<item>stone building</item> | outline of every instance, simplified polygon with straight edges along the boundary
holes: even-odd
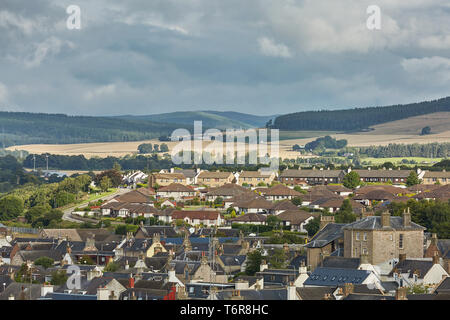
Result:
[[[424,227],[414,223],[411,220],[411,216],[409,209],[404,212],[402,217],[391,216],[388,211],[383,212],[381,216],[370,216],[358,221],[348,224],[343,228],[344,236],[344,257],[351,258],[359,257],[362,255],[367,255],[369,263],[375,265],[387,262],[404,254],[409,258],[423,258],[424,252]]]

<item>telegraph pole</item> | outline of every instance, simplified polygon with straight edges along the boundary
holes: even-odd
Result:
[[[36,171],[36,157],[37,156],[33,155],[33,159],[34,167],[33,171]]]

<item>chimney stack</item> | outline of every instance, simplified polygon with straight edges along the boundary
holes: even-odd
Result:
[[[406,227],[411,227],[411,217],[410,208],[408,207],[403,213],[403,226]]]
[[[405,287],[400,287],[396,290],[395,299],[396,300],[407,300],[407,288]]]
[[[134,288],[134,285],[135,281],[131,273],[130,276],[128,283],[128,287],[130,288]]]
[[[262,272],[267,269],[268,269],[268,264],[267,266],[266,260],[262,260],[260,266],[260,272]]]
[[[388,211],[384,211],[381,215],[381,224],[383,228],[385,227],[389,227],[391,226],[390,221],[390,212]]]
[[[346,298],[348,295],[353,293],[354,291],[354,285],[351,283],[345,283],[344,286],[344,291],[343,293]]]
[[[435,254],[432,258],[433,265],[438,264],[440,264],[440,259],[439,255]]]
[[[335,221],[335,217],[333,216],[327,216],[321,215],[320,220],[320,230],[324,228],[327,224],[336,222]]]
[[[437,246],[438,238],[437,239],[437,235],[438,234],[434,233],[432,235],[431,241],[431,245],[433,245]]]

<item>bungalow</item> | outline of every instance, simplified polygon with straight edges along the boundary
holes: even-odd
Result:
[[[208,187],[219,187],[224,185],[225,184],[230,183],[234,183],[236,179],[235,178],[234,174],[231,172],[222,172],[218,171],[212,172],[208,171],[204,171],[199,174],[199,175],[197,179],[197,183],[200,185],[204,185]]]
[[[192,187],[184,185],[177,183],[173,183],[169,185],[159,188],[157,192],[157,196],[160,198],[173,198],[177,201],[180,201],[185,199],[194,197],[196,193],[194,189]]]
[[[264,195],[265,199],[271,201],[284,200],[288,199],[289,200],[293,199],[293,198],[302,196],[303,194],[288,187],[284,185],[280,184],[278,184],[264,191]]]
[[[171,216],[173,220],[183,220],[187,223],[191,225],[198,225],[202,224],[205,226],[221,226],[225,221],[222,217],[218,211],[208,210],[194,211],[190,211],[174,210]]]
[[[291,231],[306,232],[308,231],[304,228],[312,219],[313,221],[314,217],[314,216],[307,212],[302,210],[288,210],[281,213],[276,216],[282,221],[282,222],[284,226],[290,227]]]
[[[236,211],[247,213],[269,213],[273,206],[272,202],[268,201],[261,197],[247,201],[243,201],[236,203],[235,202],[232,206],[236,209]]]
[[[231,220],[232,223],[243,224],[244,224],[265,225],[266,223],[267,216],[262,214],[252,213],[246,213],[248,214],[241,215]]]
[[[228,199],[246,194],[252,193],[251,191],[246,188],[243,187],[236,184],[230,183],[223,185],[219,187],[213,188],[211,189],[207,192],[205,197],[207,201],[213,201],[217,198],[220,197],[225,200]]]

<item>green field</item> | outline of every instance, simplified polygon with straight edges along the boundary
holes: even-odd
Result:
[[[413,160],[418,163],[416,164],[425,165],[432,165],[443,160],[443,158],[437,158],[415,157],[403,157],[381,158],[377,158],[367,157],[365,158],[361,157],[361,162],[364,163],[366,162],[373,165],[380,165],[386,162],[391,162],[394,164],[403,164],[401,161],[405,159],[409,161]],[[415,166],[415,164],[411,164],[405,163],[405,165]]]

